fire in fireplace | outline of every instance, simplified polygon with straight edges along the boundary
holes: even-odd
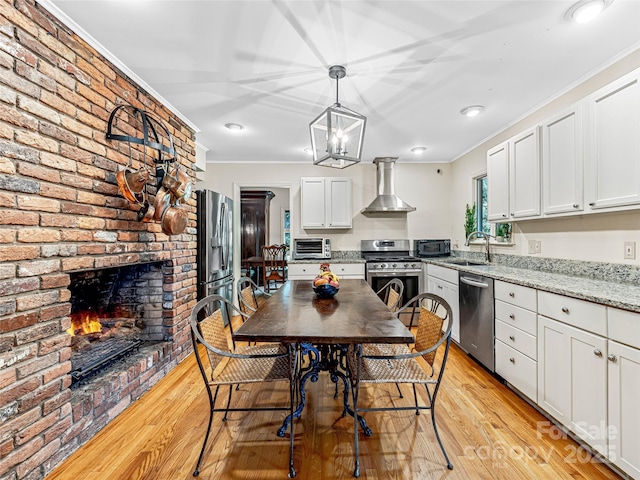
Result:
[[[72,372],[72,386],[80,384],[83,380],[96,374],[139,348],[144,342],[162,341],[162,263],[151,263],[74,273],[71,278],[71,326],[67,331],[72,337]]]

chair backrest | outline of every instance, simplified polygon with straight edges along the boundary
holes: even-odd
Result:
[[[286,245],[273,245],[269,246],[263,246],[262,250],[263,266],[267,279],[274,280],[284,281],[285,270],[286,262],[285,258],[286,250]]]
[[[447,352],[449,346],[452,326],[453,314],[450,305],[441,297],[437,295],[429,293],[423,293],[411,299],[397,314],[408,311],[418,316],[418,328],[416,334],[415,351],[420,352],[426,352],[421,356],[429,365],[433,367],[438,348],[446,342]]]
[[[204,376],[206,376],[198,346],[198,342],[205,346],[211,370],[210,375],[214,377],[215,370],[222,360],[235,349],[235,343],[233,337],[232,315],[235,308],[227,299],[218,295],[209,295],[198,302],[192,310],[190,319],[193,345],[198,363]],[[229,328],[229,332],[225,329],[226,324]]]
[[[396,312],[400,306],[402,301],[402,296],[404,292],[404,285],[401,280],[395,278],[390,280],[387,284],[380,289],[377,293],[383,300],[387,306],[392,312]]]
[[[258,304],[255,292],[260,288],[248,277],[241,277],[238,281],[237,285],[238,303],[241,311],[248,315],[252,315],[258,308]]]

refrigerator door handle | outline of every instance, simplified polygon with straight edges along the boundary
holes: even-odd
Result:
[[[227,236],[225,231],[226,223],[226,205],[224,202],[221,204],[220,219],[220,223],[219,230],[221,238],[221,244],[225,244]],[[228,268],[227,263],[228,258],[224,258],[226,254],[228,257],[228,252],[225,252],[226,248],[223,248],[221,254],[221,267],[224,271]]]

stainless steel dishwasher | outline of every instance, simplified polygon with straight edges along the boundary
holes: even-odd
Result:
[[[460,346],[467,352],[492,372],[494,372],[494,283],[493,279],[470,273],[459,271],[460,328]]]

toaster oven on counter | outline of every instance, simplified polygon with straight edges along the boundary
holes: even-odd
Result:
[[[301,238],[293,240],[293,260],[312,259],[331,259],[331,247],[329,238],[323,238],[317,237],[315,238]]]

